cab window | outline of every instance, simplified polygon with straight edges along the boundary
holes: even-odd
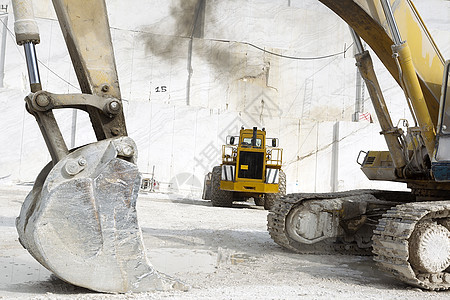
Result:
[[[243,146],[251,146],[252,144],[252,138],[243,138],[242,145]],[[259,147],[259,149],[262,145],[261,139],[259,138],[257,138],[256,141],[256,147]]]

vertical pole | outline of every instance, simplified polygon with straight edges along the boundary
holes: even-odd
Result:
[[[2,30],[1,48],[0,61],[0,88],[4,88],[4,71],[6,44],[7,26],[8,20],[8,16],[9,15],[5,14],[0,15],[2,25],[3,23]]]
[[[314,193],[318,192],[317,191],[317,187],[318,169],[318,158],[319,134],[319,122],[316,122],[317,129],[316,130],[316,135],[315,160],[315,170],[314,187]]]
[[[151,180],[150,182],[151,186],[150,191],[153,192],[154,190],[155,185],[154,178],[155,169],[155,165],[153,165],[152,174]]]
[[[361,75],[358,69],[356,69],[356,82],[355,87],[356,85],[355,106],[355,111],[353,115],[353,122],[359,122],[359,114],[364,111],[363,110],[363,100],[364,102],[363,96],[363,92],[364,86],[363,84]]]
[[[77,109],[73,109],[72,114],[72,122],[71,139],[71,148],[73,148],[75,147],[76,139],[76,131],[77,113]]]
[[[334,124],[333,129],[333,138],[332,153],[331,174],[331,184],[332,192],[337,192],[338,190],[339,179],[338,175],[339,167],[339,121]]]

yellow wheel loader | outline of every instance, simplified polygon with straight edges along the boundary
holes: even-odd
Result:
[[[227,144],[222,146],[222,164],[213,168],[212,172],[208,173],[205,178],[203,195],[203,199],[211,200],[213,206],[228,207],[232,206],[233,201],[245,201],[250,198],[253,198],[256,205],[264,206],[265,209],[270,209],[275,200],[286,193],[286,178],[285,174],[281,168],[282,164],[282,149],[278,147],[278,138],[266,139],[266,129],[258,130],[256,126],[252,129],[244,129],[242,126],[239,136],[227,136]],[[267,140],[271,140],[271,147],[266,144]]]
[[[42,90],[35,48],[40,41],[39,33],[31,0],[13,0],[16,42],[24,47],[30,84],[31,92],[25,99],[27,110],[35,117],[44,138],[52,159],[40,172],[31,191],[25,200],[16,223],[20,242],[36,260],[64,281],[96,291],[116,293],[120,292],[176,289],[187,289],[182,283],[156,271],[148,262],[136,213],[136,201],[140,183],[140,174],[136,165],[137,151],[134,141],[128,137],[122,107],[122,103],[105,3],[101,0],[84,1],[54,0],[53,4],[72,60],[82,93],[59,95]],[[70,108],[83,110],[89,114],[98,142],[68,150],[53,114],[53,109]]]
[[[309,194],[303,193],[287,195],[276,202],[268,216],[268,229],[272,238],[281,246],[300,253],[312,253],[375,254],[374,259],[382,269],[393,274],[399,280],[411,285],[430,290],[450,290],[450,80],[449,61],[445,62],[412,2],[408,0],[389,1],[385,0],[354,1],[350,0],[319,0],[349,24],[359,53],[355,56],[360,73],[364,79],[384,137],[389,151],[368,151],[359,160],[363,172],[369,179],[400,182],[406,183],[411,192],[364,190],[319,194]],[[406,101],[414,121],[414,126],[408,126],[406,132],[393,125],[383,94],[374,71],[369,52],[363,49],[360,37],[368,44],[404,91],[405,97],[400,101]]]

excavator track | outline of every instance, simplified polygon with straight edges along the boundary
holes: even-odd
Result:
[[[450,290],[450,201],[437,201],[435,202],[418,202],[399,205],[387,211],[374,231],[373,244],[374,259],[381,268],[395,275],[395,277],[407,283],[424,289],[435,290]],[[418,263],[416,257],[421,255],[416,252],[422,251],[423,245],[416,246],[417,233],[424,230],[422,228],[431,228],[427,235],[421,234],[425,237],[423,241],[440,239],[440,243],[434,243],[429,254],[428,261],[429,266],[421,267],[420,258]],[[434,265],[440,265],[438,269],[429,271]]]
[[[329,254],[364,255],[371,255],[371,241],[367,242],[367,239],[370,239],[377,220],[385,212],[391,207],[402,202],[411,201],[413,196],[409,193],[371,190],[355,190],[353,191],[317,194],[301,193],[287,195],[276,202],[268,215],[268,230],[272,239],[281,246],[292,251],[303,254]],[[335,201],[333,213],[329,208],[324,207],[324,211],[328,213],[333,214],[333,218],[340,218],[339,222],[333,226],[338,227],[342,224],[343,212],[344,203],[355,203],[359,206],[367,206],[367,215],[371,215],[371,220],[367,223],[372,223],[372,228],[365,232],[366,243],[364,245],[358,244],[352,236],[352,233],[344,233],[344,235],[332,236],[323,239],[317,242],[307,243],[303,243],[293,238],[292,231],[288,228],[293,226],[289,221],[289,216],[295,208],[308,202],[319,205],[327,201]],[[388,199],[396,199],[397,202],[389,202]],[[390,197],[394,192],[397,197]],[[369,207],[377,207],[370,210],[369,212]]]

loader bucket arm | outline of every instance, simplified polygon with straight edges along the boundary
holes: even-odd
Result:
[[[16,38],[19,45],[24,45],[26,54],[32,93],[25,98],[27,110],[35,116],[53,160],[40,172],[31,191],[24,202],[16,224],[20,242],[36,260],[64,281],[96,291],[117,293],[175,289],[186,290],[184,284],[154,270],[147,259],[141,231],[137,221],[136,203],[140,182],[140,174],[136,164],[138,147],[127,134],[106,9],[105,0],[54,0],[53,3],[83,94],[56,95],[42,90],[33,46],[39,42],[39,35],[32,11],[31,0],[12,0],[16,19]],[[59,108],[75,108],[88,112],[98,141],[69,151],[51,110]]]

